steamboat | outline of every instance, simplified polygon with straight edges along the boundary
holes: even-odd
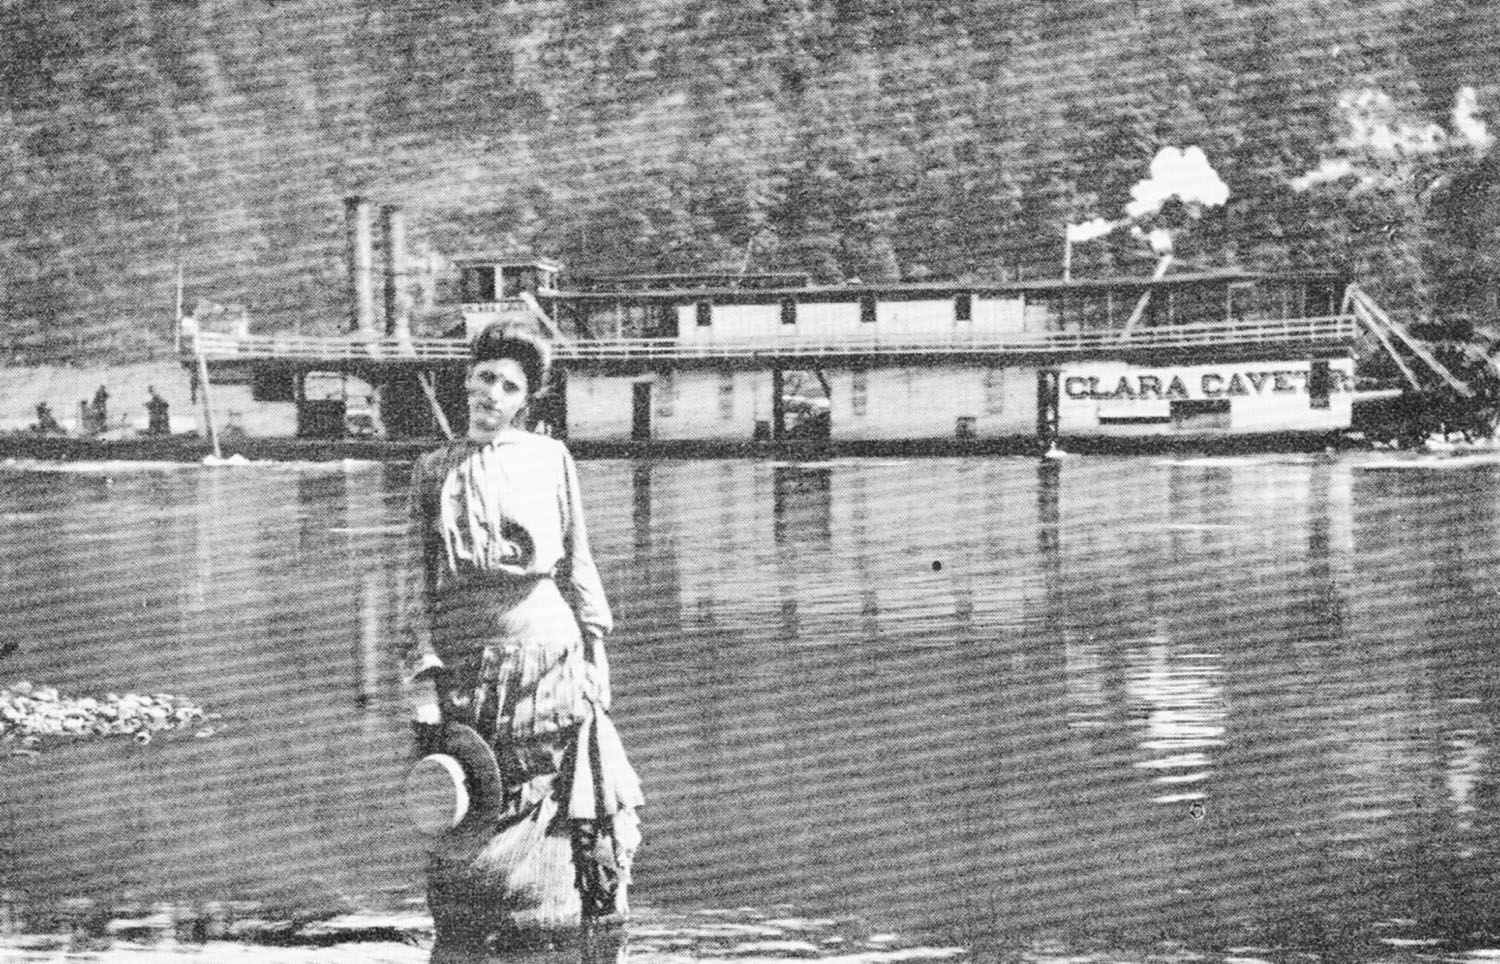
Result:
[[[1167,260],[1149,277],[950,283],[816,284],[801,274],[715,273],[586,278],[565,287],[558,264],[545,258],[474,255],[456,260],[460,309],[440,331],[414,325],[405,283],[403,213],[392,205],[380,208],[385,298],[377,307],[373,205],[361,197],[346,200],[350,309],[346,332],[327,336],[212,331],[190,316],[181,318],[179,356],[207,400],[214,385],[249,385],[254,400],[296,405],[296,438],[337,454],[410,452],[462,432],[466,412],[464,374],[469,338],[495,320],[532,326],[554,344],[554,382],[530,416],[535,430],[566,438],[580,454],[735,454],[807,449],[850,454],[1069,451],[1187,445],[1197,447],[1323,447],[1349,435],[1357,403],[1401,394],[1399,389],[1360,392],[1354,351],[1360,338],[1377,338],[1418,388],[1420,384],[1401,351],[1468,391],[1354,284],[1333,273],[1167,272]],[[368,388],[374,419],[342,398],[314,397],[307,386],[330,378],[355,380]]]

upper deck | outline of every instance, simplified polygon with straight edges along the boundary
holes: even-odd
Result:
[[[1358,331],[1354,315],[1342,313],[1343,284],[1334,275],[1215,272],[1163,277],[962,284],[811,285],[798,276],[757,276],[751,284],[713,283],[714,276],[695,277],[691,285],[672,275],[565,290],[552,287],[551,262],[528,284],[511,282],[502,266],[463,262],[464,324],[460,330],[382,338],[366,332],[324,336],[258,335],[197,332],[183,345],[185,361],[197,352],[217,370],[272,364],[352,370],[391,367],[433,368],[461,364],[468,354],[468,335],[497,318],[532,315],[554,335],[556,360],[562,365],[585,367],[626,362],[677,365],[809,363],[821,361],[878,364],[930,359],[1022,359],[1048,364],[1083,358],[1185,353],[1211,355],[1241,351],[1325,354],[1349,349]]]

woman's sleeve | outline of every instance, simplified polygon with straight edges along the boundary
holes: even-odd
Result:
[[[585,524],[581,494],[575,463],[570,453],[563,449],[563,491],[560,495],[563,518],[563,557],[560,574],[564,592],[583,631],[597,638],[607,635],[613,627],[612,617],[599,575],[592,556]]]
[[[407,499],[407,537],[405,542],[407,557],[405,564],[399,567],[397,592],[399,619],[398,639],[403,679],[409,683],[428,671],[444,665],[431,644],[429,612],[433,578],[431,538],[424,505],[424,458],[414,464]]]

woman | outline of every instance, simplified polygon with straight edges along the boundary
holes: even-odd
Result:
[[[545,341],[521,329],[494,324],[475,338],[467,383],[469,419],[467,437],[420,458],[412,469],[411,508],[424,581],[408,609],[406,667],[419,735],[439,722],[473,726],[494,750],[502,780],[504,810],[472,840],[447,838],[434,847],[428,869],[429,897],[438,934],[433,961],[469,958],[581,913],[586,957],[609,957],[619,945],[630,862],[640,837],[634,809],[642,803],[639,785],[609,720],[609,675],[603,640],[613,626],[610,611],[589,547],[575,465],[562,443],[516,427],[519,414],[544,386],[550,357]],[[557,887],[577,889],[576,912],[560,906]]]

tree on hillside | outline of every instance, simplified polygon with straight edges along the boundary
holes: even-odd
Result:
[[[1453,172],[1447,182],[1434,185],[1430,203],[1432,240],[1432,277],[1435,301],[1462,322],[1478,323],[1500,331],[1500,152],[1492,149]]]
[[[262,327],[342,326],[342,196],[354,190],[407,205],[413,234],[443,251],[495,246],[506,238],[567,259],[575,269],[805,268],[824,278],[1057,276],[1067,223],[1116,215],[1158,147],[1199,145],[1231,188],[1229,204],[1193,221],[1177,250],[1183,262],[1276,268],[1357,265],[1369,284],[1493,312],[1500,216],[1494,155],[1459,145],[1398,160],[1350,147],[1340,97],[1369,89],[1389,95],[1392,124],[1439,124],[1451,135],[1454,92],[1472,86],[1477,120],[1497,123],[1493,10],[1469,0],[1108,0],[997,5],[985,0],[661,0],[581,0],[280,4],[256,0],[20,0],[0,5],[0,251],[5,329],[13,344],[57,358],[141,331],[166,339],[176,263],[185,263],[190,292],[249,306]],[[1077,251],[1080,272],[1145,268],[1154,259],[1124,230]],[[1392,185],[1374,188],[1351,176],[1292,186],[1340,158]]]
[[[484,132],[533,121],[544,115],[543,98],[518,76],[513,34],[524,21],[502,4],[483,3],[438,5],[400,0],[381,4],[363,25],[368,44],[361,57],[381,81],[371,111],[377,123],[403,133],[437,128],[455,132]]]
[[[1299,182],[1307,193],[1322,200],[1332,223],[1346,227],[1355,273],[1383,302],[1414,320],[1427,318],[1438,304],[1436,297],[1463,304],[1475,283],[1491,276],[1493,262],[1487,259],[1483,242],[1496,231],[1490,136],[1483,125],[1471,117],[1468,131],[1424,120],[1418,101],[1399,102],[1381,90],[1365,89],[1340,101],[1348,126],[1331,157]]]

